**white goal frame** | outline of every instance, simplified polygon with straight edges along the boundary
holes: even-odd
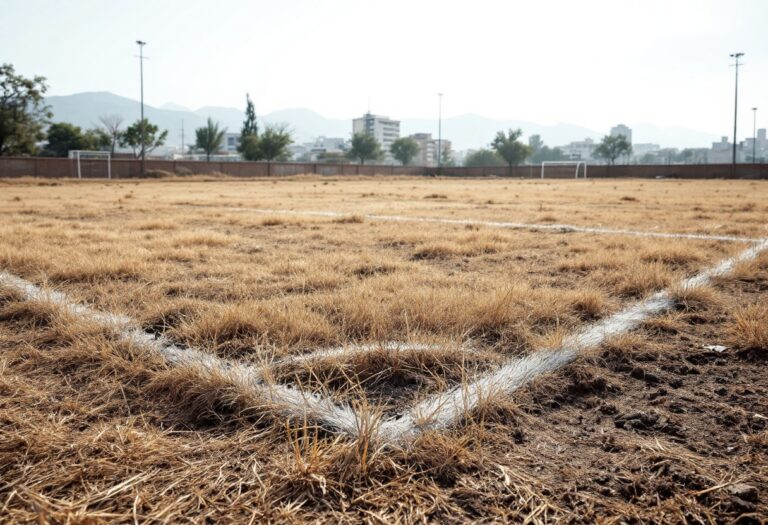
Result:
[[[111,153],[108,151],[75,150],[74,150],[69,150],[68,157],[76,161],[77,169],[77,178],[82,180],[81,159],[106,159],[107,165],[107,179],[112,179],[111,160]]]
[[[579,161],[575,160],[573,161],[543,161],[541,164],[541,179],[545,179],[545,166],[550,165],[558,165],[565,166],[570,165],[575,166],[575,177],[573,178],[579,179],[579,170],[580,166],[583,166],[583,178],[586,179],[587,177],[587,163],[584,161]]]

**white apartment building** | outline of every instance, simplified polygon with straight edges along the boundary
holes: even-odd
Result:
[[[388,164],[394,163],[394,160],[390,152],[390,148],[393,142],[400,137],[400,121],[390,119],[390,117],[374,115],[369,112],[364,115],[361,118],[353,119],[353,133],[368,133],[372,135],[380,145],[383,153],[383,160]]]

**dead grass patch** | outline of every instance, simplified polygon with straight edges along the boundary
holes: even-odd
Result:
[[[768,304],[762,303],[760,304],[754,304],[738,308],[733,314],[733,318],[729,330],[733,343],[740,348],[748,350],[756,350],[764,353],[768,351]]]

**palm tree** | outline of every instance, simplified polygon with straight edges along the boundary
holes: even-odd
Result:
[[[207,120],[207,126],[196,129],[196,147],[205,151],[206,155],[206,160],[210,161],[211,154],[220,150],[223,143],[224,136],[227,130],[226,128],[220,130],[218,122],[213,122],[210,116]]]

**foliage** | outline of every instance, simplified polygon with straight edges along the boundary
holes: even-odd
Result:
[[[632,151],[632,147],[626,137],[621,135],[612,136],[608,135],[603,137],[600,143],[595,149],[593,154],[598,158],[602,158],[608,160],[609,164],[614,165],[616,159],[624,155],[629,155]]]
[[[240,145],[238,149],[247,160],[258,160],[256,159],[250,159],[246,157],[244,145],[247,137],[252,136],[258,138],[258,124],[254,106],[249,94],[246,94],[246,118],[241,129],[241,136]]]
[[[288,147],[293,141],[289,130],[286,125],[278,125],[276,126],[267,126],[261,135],[250,134],[246,135],[241,143],[240,150],[245,160],[253,161],[264,160],[271,161],[275,160],[280,161],[288,160],[290,154]]]
[[[544,145],[539,150],[534,152],[531,157],[531,163],[538,164],[545,161],[560,161],[567,160],[567,156],[563,153],[561,149],[557,147],[551,148],[549,146]]]
[[[341,152],[322,152],[317,155],[318,162],[340,164],[344,164],[348,162],[348,158],[346,154]]]
[[[347,154],[350,159],[358,160],[360,164],[365,164],[365,160],[375,160],[381,158],[382,153],[380,145],[372,134],[364,132],[354,133],[352,137],[350,149]]]
[[[207,120],[206,126],[196,129],[196,147],[203,150],[206,154],[206,160],[210,161],[210,155],[217,152],[221,149],[226,131],[226,128],[222,129],[219,129],[219,124],[215,122],[209,117]]]
[[[102,125],[96,130],[107,138],[107,143],[110,153],[114,154],[116,146],[119,144],[122,132],[123,117],[121,115],[103,115],[99,117],[99,121]]]
[[[37,152],[37,143],[45,138],[44,129],[52,115],[48,107],[44,102],[44,94],[47,90],[46,79],[41,76],[26,78],[15,73],[14,67],[10,64],[1,64],[0,69],[0,155],[28,155]]]
[[[44,156],[57,157],[67,157],[70,150],[91,150],[98,149],[101,144],[103,137],[93,130],[83,132],[80,127],[64,122],[51,124],[48,130],[47,137],[48,142],[41,153]]]
[[[408,165],[413,158],[419,153],[419,147],[416,141],[411,138],[403,137],[395,140],[390,147],[390,151],[395,159],[399,161],[403,166]]]
[[[505,163],[504,159],[500,157],[496,151],[488,149],[480,149],[468,155],[465,160],[465,166],[469,167],[492,166],[503,166]]]
[[[259,156],[262,159],[269,161],[277,160],[280,161],[287,160],[290,155],[288,147],[293,141],[289,130],[286,125],[271,125],[266,127],[264,131],[257,140]]]
[[[129,147],[134,151],[134,156],[138,157],[140,153],[142,144],[141,136],[142,134],[142,120],[137,120],[121,134],[119,141],[121,147]],[[163,145],[168,135],[168,131],[164,130],[160,133],[158,126],[151,123],[146,119],[144,119],[145,152],[148,153]]]
[[[455,167],[456,163],[453,157],[451,150],[447,148],[443,148],[441,155],[441,166],[446,167]]]
[[[499,131],[491,144],[491,146],[501,158],[503,158],[509,166],[522,163],[531,153],[531,148],[518,140],[522,134],[522,130],[519,129],[515,130],[510,129],[506,134],[504,131]]]

